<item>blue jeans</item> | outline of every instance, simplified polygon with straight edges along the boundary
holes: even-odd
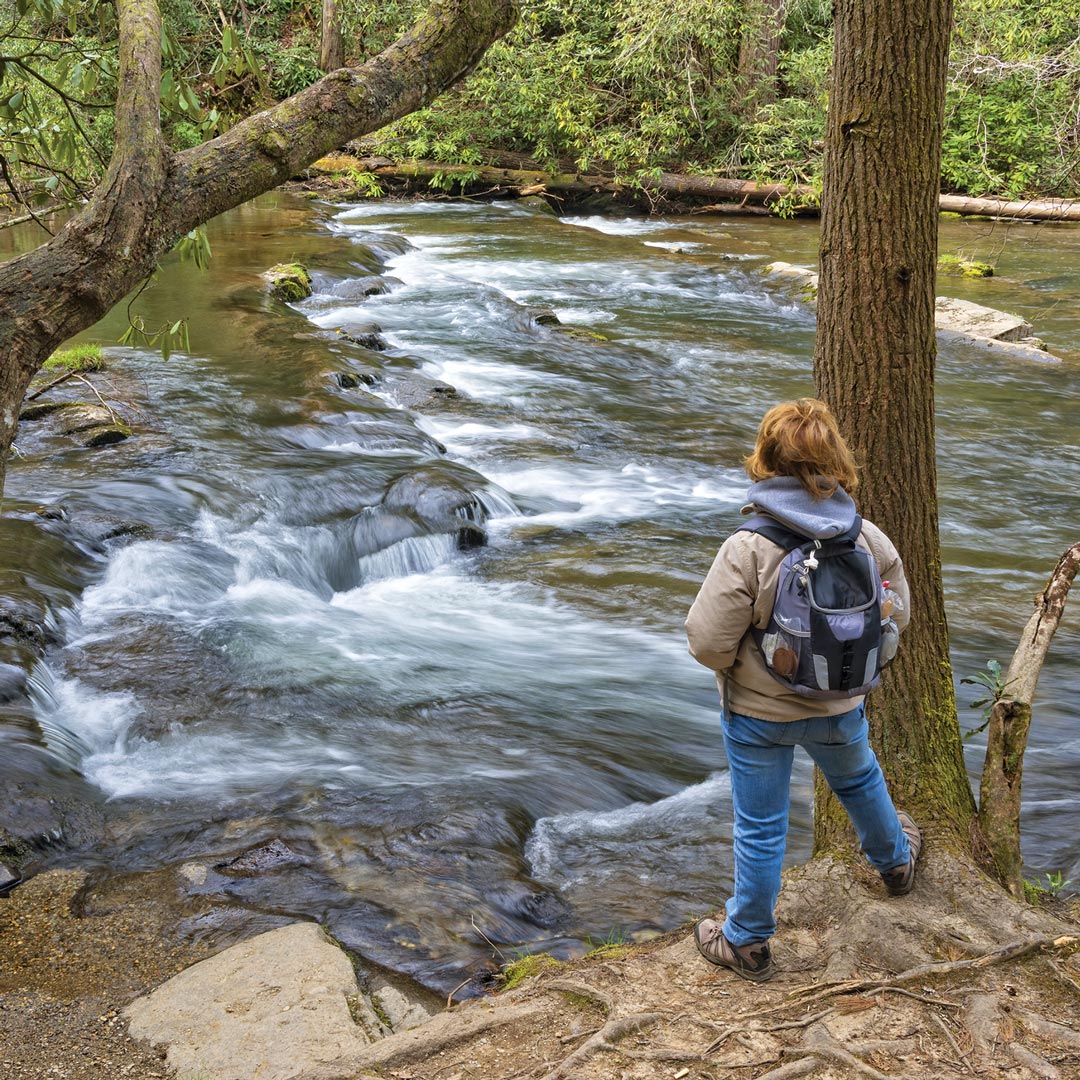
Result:
[[[888,870],[907,863],[911,854],[879,765],[870,744],[863,705],[847,713],[788,722],[766,721],[731,712],[722,725],[731,783],[734,809],[735,889],[727,903],[724,936],[735,946],[763,941],[775,933],[774,907],[779,893],[788,827],[791,772],[795,745],[802,746],[820,769],[852,820],[865,854],[877,870]]]

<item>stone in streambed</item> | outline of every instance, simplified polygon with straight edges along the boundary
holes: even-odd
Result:
[[[133,1002],[125,1011],[133,1037],[167,1047],[167,1063],[182,1075],[200,1075],[209,1080],[284,1080],[363,1049],[369,1040],[350,1015],[348,998],[360,993],[350,959],[314,924],[296,922],[234,946],[180,973],[146,996]]]
[[[264,272],[262,276],[271,295],[286,302],[296,302],[312,295],[312,278],[306,267],[298,263],[276,264]]]

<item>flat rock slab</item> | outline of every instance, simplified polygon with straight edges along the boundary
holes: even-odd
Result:
[[[937,297],[935,307],[935,320],[937,329],[959,333],[968,336],[987,338],[1005,341],[1017,341],[1033,334],[1033,326],[1021,317],[956,298]]]
[[[350,960],[316,924],[297,922],[233,946],[179,974],[125,1009],[133,1037],[167,1047],[168,1064],[183,1078],[199,1076],[201,1080],[285,1080],[362,1049],[369,1041],[351,1018],[347,997],[360,993]]]

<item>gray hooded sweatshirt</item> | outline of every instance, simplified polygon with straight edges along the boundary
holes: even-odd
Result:
[[[843,699],[808,699],[789,690],[772,677],[749,631],[751,627],[765,628],[771,614],[784,550],[758,533],[735,532],[722,545],[685,621],[691,656],[716,672],[721,692],[726,688],[731,711],[765,720],[786,721],[847,712],[864,700],[860,697]],[[852,498],[840,488],[828,499],[816,499],[793,477],[778,477],[752,484],[743,513],[765,512],[789,529],[817,539],[828,539],[848,531],[857,513]],[[873,554],[880,576],[900,598],[902,606],[893,616],[902,631],[910,616],[910,598],[901,560],[891,541],[873,524],[864,520],[858,543]]]

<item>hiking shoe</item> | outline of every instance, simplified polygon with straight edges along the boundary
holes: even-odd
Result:
[[[703,919],[696,924],[694,931],[695,942],[701,955],[711,964],[729,968],[742,978],[758,983],[769,981],[775,972],[767,940],[738,947],[731,944],[723,934],[721,923],[711,919]]]
[[[922,846],[922,834],[910,815],[904,811],[897,811],[903,831],[909,841],[910,857],[907,864],[881,872],[881,877],[890,896],[907,895],[912,889],[915,878],[916,865]]]

